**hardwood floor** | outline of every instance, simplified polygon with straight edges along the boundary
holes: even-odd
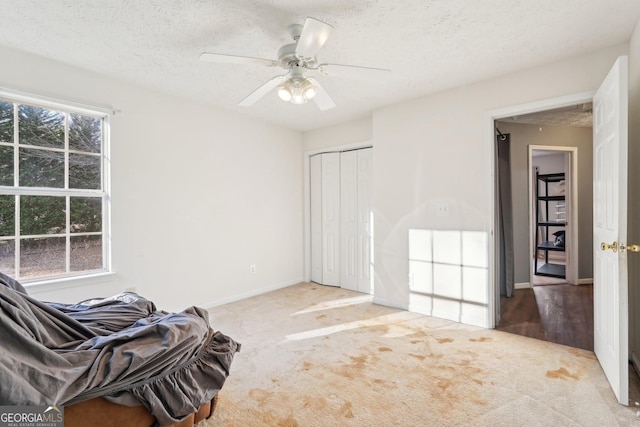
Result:
[[[593,285],[580,285],[558,284],[554,285],[536,286],[531,289],[519,289],[515,291],[515,296],[511,298],[501,297],[501,320],[496,329],[521,335],[593,351]]]
[[[521,335],[593,351],[593,285],[583,285],[575,286],[566,284],[535,286],[531,289],[520,289],[515,291],[515,296],[511,298],[501,297],[501,320],[496,329]],[[640,406],[640,377],[630,364],[629,369],[629,405]]]

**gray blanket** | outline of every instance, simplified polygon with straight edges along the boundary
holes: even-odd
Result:
[[[110,298],[91,300],[72,305],[41,302],[29,296],[18,282],[0,272],[0,405],[69,405],[96,397],[104,397],[116,403],[145,405],[162,426],[181,421],[215,396],[227,378],[234,355],[241,347],[236,341],[210,328],[207,311],[193,306],[179,313],[159,312],[152,302],[133,293],[123,293]]]

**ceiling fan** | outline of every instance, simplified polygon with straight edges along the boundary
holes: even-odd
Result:
[[[359,79],[382,80],[389,76],[390,70],[374,68],[333,64],[318,64],[316,56],[331,34],[332,26],[316,19],[308,17],[305,21],[304,26],[297,24],[290,25],[287,30],[295,42],[281,47],[278,51],[278,56],[276,60],[205,52],[200,55],[200,60],[208,62],[259,65],[271,67],[279,66],[288,72],[272,78],[239,102],[239,106],[251,106],[272,90],[276,88],[279,97],[284,101],[296,104],[303,104],[312,99],[322,111],[335,107],[335,103],[314,77],[307,77],[306,73],[315,73],[325,76],[330,76]]]

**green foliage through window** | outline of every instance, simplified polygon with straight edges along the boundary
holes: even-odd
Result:
[[[15,235],[15,196],[9,195],[0,195],[0,237],[9,237]]]
[[[65,115],[61,113],[44,108],[25,105],[18,105],[19,119],[18,118],[19,129],[19,138],[21,144],[27,144],[48,147],[64,148],[64,137],[65,132],[64,127]]]
[[[0,100],[0,142],[5,142],[9,143],[13,142],[14,124],[14,111],[12,103]]]

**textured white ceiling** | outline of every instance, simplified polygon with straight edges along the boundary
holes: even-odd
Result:
[[[541,125],[553,125],[579,127],[592,127],[593,123],[593,105],[590,103],[581,104],[533,113],[501,119],[500,122],[507,122]]]
[[[0,44],[57,60],[133,83],[205,101],[216,106],[262,120],[300,130],[310,130],[366,116],[373,109],[447,88],[503,74],[628,41],[640,13],[640,0],[226,0],[0,0]],[[299,106],[283,103],[273,92],[248,109],[235,104],[282,69],[255,66],[203,63],[197,57],[204,51],[275,59],[278,48],[292,41],[285,29],[292,23],[303,23],[307,15],[326,22],[336,28],[318,56],[318,61],[392,69],[391,80],[384,84],[324,77],[318,78],[338,107],[321,113],[314,103]]]

